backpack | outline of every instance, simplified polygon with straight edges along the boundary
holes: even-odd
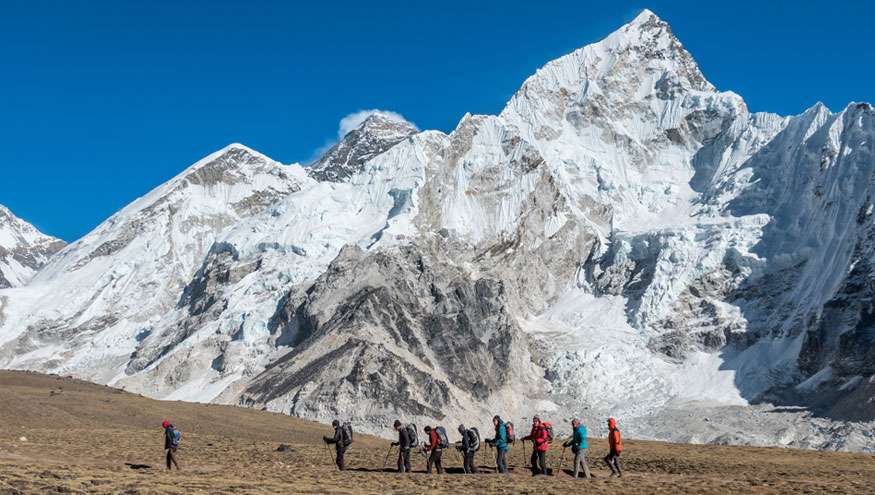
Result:
[[[353,441],[353,430],[350,422],[344,422],[341,428],[342,437],[342,441],[344,446],[349,446]]]
[[[446,431],[443,426],[436,426],[435,430],[438,436],[440,442],[438,447],[442,449],[446,449],[449,447],[449,443]]]
[[[542,426],[547,432],[548,440],[547,438],[548,443],[552,443],[554,440],[554,434],[553,427],[552,423],[546,422],[542,422]]]
[[[410,448],[414,448],[419,446],[419,441],[418,436],[417,429],[416,425],[411,423],[406,426],[406,428],[410,442]]]
[[[479,429],[475,428],[468,429],[470,450],[473,451],[477,451],[480,449],[481,437],[480,439]]]
[[[181,441],[181,433],[178,429],[174,428],[173,427],[171,443],[173,447],[178,447],[178,446]]]
[[[505,422],[506,435],[507,439],[507,443],[514,443],[515,441],[514,427],[512,422]]]

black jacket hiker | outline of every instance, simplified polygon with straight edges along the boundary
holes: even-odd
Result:
[[[394,442],[393,445],[397,445],[399,448],[398,460],[397,462],[398,472],[411,472],[410,456],[412,440],[406,427],[402,426],[398,431],[399,435],[398,442]]]
[[[477,435],[471,430],[466,428],[461,424],[458,429],[462,439],[457,448],[461,453],[463,457],[463,469],[466,474],[473,474],[478,472],[475,463],[476,450],[474,450],[474,443],[473,438]]]
[[[344,442],[343,435],[343,428],[336,420],[334,426],[335,431],[333,437],[323,437],[324,442],[327,444],[334,444],[336,452],[336,464],[340,471],[345,469],[344,455],[347,447]]]

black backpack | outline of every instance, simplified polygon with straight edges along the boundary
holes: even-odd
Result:
[[[416,425],[411,423],[406,426],[406,430],[407,430],[410,443],[409,447],[414,448],[419,446],[419,441],[418,436],[417,429]]]
[[[353,430],[350,422],[346,422],[341,426],[341,431],[342,441],[344,446],[349,446],[353,441]]]
[[[445,449],[449,447],[449,443],[446,431],[443,426],[436,426],[435,430],[439,438],[440,443],[438,447],[442,449]]]
[[[477,451],[480,449],[480,445],[481,441],[479,431],[477,428],[472,428],[468,430],[469,440],[469,447],[471,451]]]

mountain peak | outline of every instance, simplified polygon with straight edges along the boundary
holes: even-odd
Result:
[[[657,58],[688,55],[682,48],[682,44],[675,36],[669,24],[650,10],[645,9],[631,21],[618,29],[599,44],[612,41],[620,46],[631,46],[647,48],[652,55],[656,54]]]
[[[645,8],[630,22],[626,25],[641,25],[646,24],[650,22],[663,22],[654,12],[650,10]]]
[[[416,126],[396,113],[384,112],[373,112],[356,127],[344,134],[343,138],[316,161],[312,165],[310,169],[310,175],[318,180],[334,182],[342,182],[361,170],[365,162],[387,150],[410,136],[419,132]]]
[[[630,102],[654,96],[663,101],[674,100],[689,92],[716,92],[715,88],[706,80],[692,56],[675,36],[670,26],[651,11],[645,9],[632,20],[601,40],[578,49],[548,63],[527,79],[502,112],[503,117],[536,123],[542,135],[555,135],[559,127],[554,121],[552,130],[543,126],[562,113],[570,101],[578,105],[583,101],[602,102],[613,99],[615,108],[627,107]]]
[[[59,239],[44,234],[29,223],[18,217],[5,206],[0,205],[0,288],[5,288],[23,285],[29,281],[37,271],[45,265],[54,254],[64,247],[65,243]]]
[[[344,135],[343,139],[357,139],[360,137],[352,133],[363,135],[371,135],[383,140],[387,140],[402,139],[419,131],[418,128],[413,124],[405,119],[399,114],[387,112],[375,112],[370,115],[355,128]]]
[[[414,128],[417,126],[414,125],[399,114],[392,112],[379,112],[379,111],[371,114],[363,121],[359,128],[390,125],[395,125]]]

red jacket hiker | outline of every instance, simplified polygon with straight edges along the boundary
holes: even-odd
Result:
[[[544,452],[548,451],[549,445],[548,441],[549,437],[547,430],[543,425],[543,423],[539,423],[537,426],[533,425],[531,432],[525,439],[532,440],[534,446],[534,450]]]
[[[435,427],[429,433],[429,444],[425,446],[425,450],[430,451],[440,447],[441,443],[440,437],[438,434]]]
[[[622,439],[620,431],[616,428],[616,421],[613,417],[608,420],[609,432],[608,436],[610,451],[613,453],[621,453],[623,449]]]

